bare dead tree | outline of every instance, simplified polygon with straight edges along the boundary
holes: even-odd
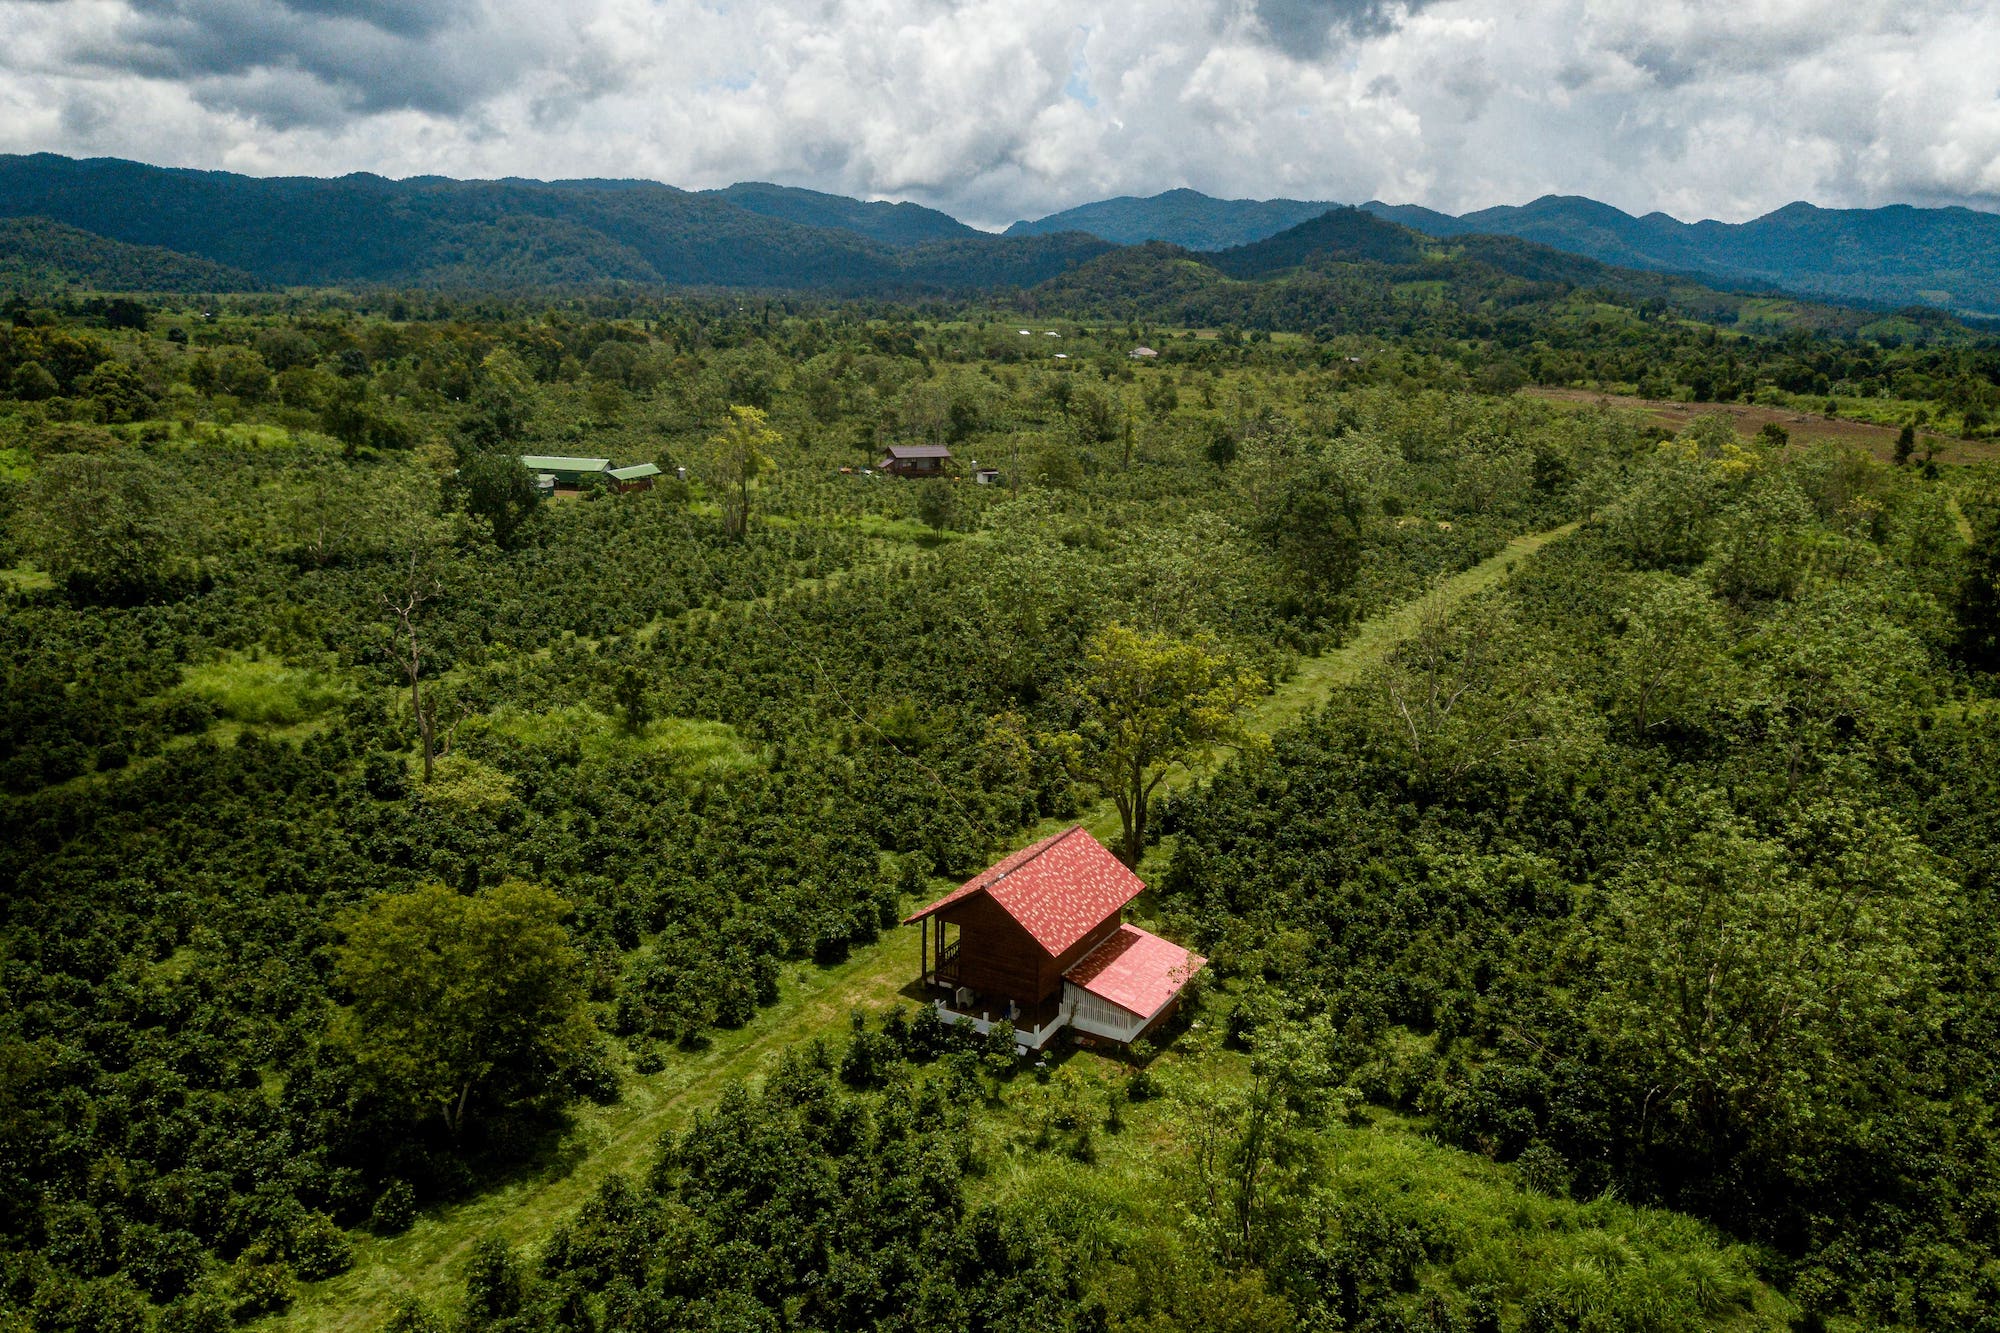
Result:
[[[377,595],[396,621],[396,631],[383,649],[405,674],[410,686],[413,711],[421,738],[424,782],[432,780],[436,756],[437,716],[435,696],[427,697],[422,688],[423,651],[419,635],[420,607],[443,593],[441,581],[425,571],[420,551],[413,549],[409,556],[406,579],[398,590]]]

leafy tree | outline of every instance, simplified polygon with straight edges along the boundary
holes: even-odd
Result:
[[[1874,1064],[1927,1022],[1927,979],[1947,891],[1916,844],[1890,821],[1837,799],[1817,800],[1798,815],[1781,840],[1763,836],[1707,796],[1662,803],[1651,812],[1658,839],[1613,885],[1591,931],[1600,966],[1587,1008],[1591,1029],[1610,1047],[1645,1115],[1640,1124],[1717,1163],[1759,1141],[1782,1159],[1865,1099]]]
[[[280,374],[292,369],[310,366],[318,360],[319,349],[310,336],[297,328],[279,327],[264,330],[257,335],[254,345],[257,353],[273,372]]]
[[[532,475],[514,454],[488,452],[474,455],[464,460],[450,482],[450,497],[470,515],[488,523],[496,543],[504,549],[511,549],[539,508],[539,498]]]
[[[1809,529],[1813,516],[1811,507],[1787,475],[1778,474],[1758,477],[1724,514],[1719,522],[1710,572],[1718,594],[1736,604],[1792,598],[1798,591],[1809,559]]]
[[[1265,689],[1264,680],[1230,660],[1210,639],[1183,640],[1113,624],[1095,633],[1085,646],[1081,669],[1068,685],[1068,699],[1080,722],[1072,738],[1078,774],[1111,795],[1122,820],[1121,859],[1136,868],[1146,846],[1147,807],[1155,790],[1174,765],[1186,763],[1208,746],[1240,737],[1239,709]]]
[[[104,317],[107,327],[144,332],[150,325],[151,312],[142,302],[126,297],[116,297],[104,303]]]
[[[1207,430],[1208,439],[1203,453],[1210,463],[1219,468],[1226,468],[1238,458],[1239,445],[1236,433],[1222,418],[1213,418],[1208,421]]]
[[[1635,486],[1607,513],[1606,523],[1614,541],[1634,565],[1643,569],[1689,570],[1707,558],[1715,527],[1714,515],[1720,483],[1716,465],[1697,451],[1675,445],[1663,446],[1648,462]]]
[[[459,420],[460,452],[466,455],[510,452],[525,432],[533,412],[534,398],[533,376],[524,362],[509,349],[501,348],[484,357],[473,380],[468,412]]]
[[[357,477],[352,470],[326,460],[296,466],[280,522],[304,561],[318,568],[363,554],[385,551],[423,525],[436,499],[436,491],[427,474],[409,473]]]
[[[1706,710],[1722,701],[1727,641],[1719,610],[1699,580],[1664,574],[1652,576],[1637,601],[1617,615],[1618,637],[1612,649],[1614,714],[1626,722],[1635,736],[1645,737],[1658,728],[1695,727]]]
[[[61,390],[61,386],[54,376],[38,361],[26,361],[15,368],[10,379],[10,391],[14,397],[23,401],[43,401],[57,396]]]
[[[620,388],[638,387],[635,382],[641,359],[640,352],[633,344],[614,339],[599,344],[588,359],[585,370],[593,380]]]
[[[921,483],[917,499],[918,518],[940,536],[946,528],[958,526],[959,520],[959,498],[955,486],[945,480],[933,479]]]
[[[1915,449],[1916,441],[1916,433],[1914,425],[1906,422],[1899,430],[1894,448],[1894,464],[1900,468],[1908,464]]]
[[[1174,1131],[1185,1149],[1179,1167],[1189,1228],[1208,1241],[1219,1259],[1232,1265],[1254,1263],[1267,1256],[1288,1205],[1310,1187],[1320,1151],[1317,1134],[1331,1109],[1336,1078],[1325,1055],[1331,1038],[1324,1017],[1311,1024],[1276,1023],[1256,1034],[1247,1084],[1189,1078],[1177,1082],[1171,1090]]]
[[[142,419],[152,412],[154,404],[137,369],[123,361],[109,360],[100,364],[80,380],[77,386],[78,394],[95,400],[103,420],[110,422],[127,422]]]
[[[732,536],[743,537],[748,533],[751,510],[751,490],[756,479],[776,466],[771,453],[782,441],[782,436],[769,425],[765,412],[757,407],[731,406],[729,422],[709,441],[716,452],[717,480],[723,488],[724,530]]]
[[[337,981],[352,1001],[335,1028],[367,1080],[391,1105],[413,1118],[439,1114],[454,1135],[464,1131],[476,1091],[489,1105],[502,1106],[554,1092],[589,1055],[595,1033],[584,1004],[583,965],[562,924],[570,905],[547,889],[513,879],[466,897],[436,884],[378,897],[349,922],[346,941],[337,952]]]
[[[643,668],[635,663],[627,662],[617,667],[614,683],[614,694],[627,731],[635,735],[642,734],[654,716],[654,708],[650,678]]]
[[[1254,523],[1255,531],[1284,564],[1289,577],[1288,586],[1306,613],[1330,620],[1346,619],[1346,598],[1358,573],[1365,541],[1364,523],[1370,502],[1365,486],[1354,469],[1342,465],[1341,458],[1292,459],[1267,492],[1260,497]]]
[[[476,1330],[503,1326],[521,1311],[526,1277],[510,1247],[499,1237],[486,1237],[474,1246],[466,1278],[465,1318],[469,1327]]]
[[[1073,489],[1081,485],[1085,479],[1084,462],[1075,450],[1056,438],[1048,437],[1036,442],[1030,453],[1027,463],[1028,477],[1038,485],[1060,489]]]
[[[1786,794],[1794,794],[1810,774],[1839,763],[1847,742],[1892,746],[1916,724],[1916,715],[1931,705],[1937,689],[1920,643],[1909,629],[1875,614],[1870,599],[1834,586],[1783,605],[1742,642],[1737,653],[1749,676],[1745,696],[1737,706],[1746,735],[1763,743],[1763,772],[1784,775]]]
[[[270,397],[273,385],[273,375],[260,355],[252,349],[233,347],[226,350],[215,362],[214,383],[218,390],[250,402],[262,402]]]
[[[46,460],[26,485],[19,512],[22,546],[46,570],[83,594],[118,598],[143,596],[178,574],[187,534],[182,510],[165,471],[146,457],[130,454],[60,454]]]
[[[405,450],[413,447],[417,440],[416,432],[405,419],[385,407],[371,396],[366,379],[355,378],[344,381],[326,396],[319,409],[321,430],[345,443],[350,458],[363,447],[385,450]]]
[[[604,426],[615,426],[623,417],[626,406],[626,395],[617,380],[593,378],[586,392],[586,405],[592,421]]]

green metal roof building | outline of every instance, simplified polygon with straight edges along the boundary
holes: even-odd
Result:
[[[611,460],[606,458],[589,458],[522,455],[519,459],[522,466],[531,472],[553,476],[559,486],[578,486],[587,475],[603,476],[611,471]]]

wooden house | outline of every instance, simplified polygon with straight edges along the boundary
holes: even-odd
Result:
[[[1121,920],[1123,910],[1146,886],[1080,825],[1072,827],[1014,853],[905,920],[922,927],[922,983],[947,1021],[968,1023],[982,1033],[1003,1019],[1012,1022],[1022,1049],[1040,1049],[1063,1026],[1102,1040],[1129,1044],[1153,1032],[1173,1014],[1186,983],[1207,960]]]
[[[932,477],[942,475],[945,465],[952,457],[950,450],[942,445],[889,445],[886,450],[885,456],[877,465],[879,470],[899,476]]]

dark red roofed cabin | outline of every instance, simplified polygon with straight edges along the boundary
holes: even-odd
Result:
[[[1135,1041],[1160,1026],[1173,1012],[1184,984],[1207,960],[1122,921],[1122,911],[1146,886],[1080,825],[1016,852],[905,920],[923,925],[923,982],[943,992],[935,1001],[949,1020],[970,1022],[981,1032],[1002,1019],[1011,1020],[1024,1047],[1039,1048],[1063,1025],[1118,1043]]]
[[[952,457],[950,450],[943,445],[890,445],[878,465],[879,470],[900,476],[913,477],[934,477],[942,475],[945,467]]]

